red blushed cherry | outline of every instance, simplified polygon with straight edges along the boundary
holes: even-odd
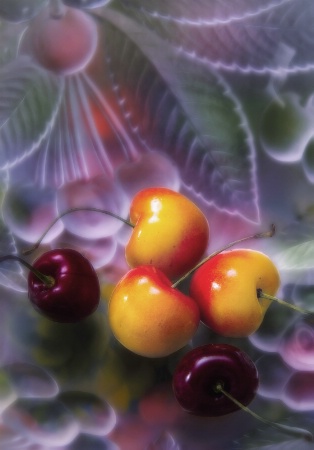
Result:
[[[72,249],[65,248],[63,249],[55,249],[47,252],[42,255],[31,265],[36,272],[30,271],[28,278],[28,290],[29,300],[37,311],[48,318],[54,321],[64,323],[72,323],[77,322],[87,317],[95,311],[99,304],[100,298],[100,287],[98,277],[91,263],[80,253]],[[36,271],[45,276],[46,280],[38,278]]]
[[[175,370],[173,377],[173,388],[175,396],[182,408],[189,413],[194,415],[211,417],[225,415],[241,408],[223,394],[220,390],[221,386],[227,392],[244,405],[249,404],[254,397],[258,387],[258,374],[255,365],[246,353],[234,346],[227,344],[208,344],[196,348],[186,354],[180,361]]]

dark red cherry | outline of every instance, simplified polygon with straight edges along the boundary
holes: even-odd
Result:
[[[91,263],[80,253],[72,249],[64,248],[49,251],[40,256],[33,264],[33,268],[50,279],[51,277],[51,283],[47,283],[37,277],[34,272],[30,271],[28,278],[28,288],[29,298],[36,310],[53,321],[66,323],[77,322],[85,318],[94,312],[99,305],[100,297],[100,289],[98,277]]]
[[[219,385],[228,393],[245,406],[251,402],[255,395],[258,385],[258,374],[255,365],[248,355],[238,348],[232,345],[226,344],[208,344],[196,348],[187,353],[180,361],[175,370],[173,377],[173,388],[176,399],[184,410],[193,415],[206,416],[218,416],[225,415],[240,409],[235,403],[218,390]]]

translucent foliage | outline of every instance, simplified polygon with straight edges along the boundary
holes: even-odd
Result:
[[[3,260],[0,265],[0,284],[5,287],[13,290],[25,292],[26,288],[26,281],[23,269],[20,264],[13,260]],[[0,218],[0,258],[9,254],[16,254],[17,250],[14,238],[12,233],[5,222],[3,215],[3,211],[1,211]],[[8,186],[8,181],[9,177],[7,172],[3,172],[3,175],[0,181],[0,195],[1,209],[3,206],[3,200],[6,194]]]
[[[62,0],[64,4],[68,5],[68,6],[80,8],[84,9],[95,8],[101,7],[107,5],[112,0]]]
[[[123,218],[127,218],[128,212],[128,206],[127,199],[122,190],[119,186],[102,175],[85,182],[80,182],[69,184],[57,192],[57,203],[58,209],[61,213],[71,208],[79,207],[80,208],[97,208],[102,210],[106,210]],[[67,230],[76,235],[87,239],[89,238],[94,239],[107,237],[112,235],[118,231],[124,225],[122,221],[116,218],[100,212],[86,211],[78,211],[63,218],[63,222]]]
[[[279,296],[301,307],[313,309],[314,230],[313,197],[314,169],[313,144],[313,89],[314,3],[310,0],[93,0],[43,0],[0,0],[0,256],[21,253],[28,244],[36,241],[58,214],[71,207],[105,208],[127,219],[132,196],[142,188],[161,185],[185,193],[201,205],[210,222],[212,248],[275,221],[278,231],[270,243],[253,242],[251,246],[268,249],[283,278]],[[169,380],[181,352],[163,360],[148,361],[125,350],[113,339],[106,320],[107,301],[117,280],[128,269],[123,251],[132,229],[118,220],[97,212],[80,211],[63,217],[51,229],[36,252],[58,247],[72,247],[86,255],[100,274],[103,298],[99,309],[89,320],[65,327],[47,320],[28,307],[26,271],[15,260],[0,263],[1,366],[0,371],[0,448],[7,450],[118,450],[124,446],[152,450],[167,450],[225,448],[280,450],[309,450],[314,445],[250,420],[242,413],[207,422],[185,414],[174,399]],[[313,429],[314,393],[314,338],[311,317],[301,318],[295,313],[272,303],[259,330],[247,339],[237,339],[235,343],[250,354],[258,367],[260,386],[252,408],[283,424]],[[86,62],[73,74],[44,70],[41,61],[24,56],[26,27],[52,6],[71,10],[92,21],[98,44]],[[203,325],[182,353],[200,344],[226,341]],[[51,37],[47,39],[57,53],[70,48],[65,38],[58,46]],[[73,33],[79,38],[80,27]]]
[[[0,17],[11,22],[23,22],[29,20],[37,14],[40,10],[49,0],[2,0],[0,6]]]
[[[149,446],[145,449],[148,450],[179,450],[182,448],[176,442],[174,438],[171,434],[166,432],[166,433],[161,434],[155,441],[148,445]]]
[[[278,267],[282,270],[287,270],[294,271],[292,270],[305,271],[313,268],[314,262],[314,241],[310,240],[311,241],[302,242],[292,246],[286,248],[275,255],[275,260]]]
[[[80,432],[95,435],[104,436],[110,433],[113,429],[116,423],[116,415],[112,407],[107,402],[96,395],[80,391],[66,391],[59,396],[59,398],[67,407],[77,419],[80,425]]]
[[[106,16],[115,26],[106,25],[105,29],[108,34],[107,62],[111,72],[112,86],[128,120],[130,128],[142,145],[150,149],[160,149],[168,154],[180,167],[180,172],[184,182],[205,198],[207,202],[214,203],[217,207],[234,213],[238,213],[254,221],[258,220],[258,212],[256,198],[254,150],[249,129],[236,98],[223,78],[196,65],[186,66],[185,62],[174,52],[166,50],[158,38],[148,33],[145,40],[140,39],[139,26],[125,19],[121,22],[120,16],[107,11]],[[136,93],[136,103],[141,104],[146,116],[145,122],[137,122],[129,112],[132,103],[130,99],[124,95],[124,88]],[[131,36],[136,45],[128,37]]]
[[[82,434],[82,435],[78,436],[68,447],[67,445],[67,450],[82,450],[80,449],[89,450],[120,450],[120,448],[112,442],[108,440],[104,439],[101,439],[94,436],[92,436]]]
[[[42,445],[59,446],[69,444],[79,434],[79,426],[67,408],[60,401],[36,400],[22,399],[17,401],[4,411],[3,416],[3,423],[9,426],[34,442]]]
[[[302,164],[304,172],[308,180],[313,184],[314,182],[314,140],[310,139],[305,147],[304,152],[302,156]]]
[[[55,218],[57,215],[57,210],[56,197],[55,193],[52,189],[46,188],[39,189],[38,186],[29,183],[28,185],[20,184],[10,186],[5,195],[3,206],[3,215],[6,224],[15,236],[26,242],[35,242]],[[43,243],[49,243],[58,236],[63,229],[63,225],[60,220],[43,239]]]
[[[3,371],[6,375],[13,387],[16,394],[19,398],[50,398],[55,396],[59,391],[58,385],[53,377],[44,369],[38,366],[26,363],[13,363],[3,367]]]
[[[236,73],[275,73],[279,74],[313,69],[313,64],[310,58],[314,36],[310,29],[310,25],[314,12],[312,2],[307,0],[296,1],[286,0],[270,0],[265,2],[238,0],[230,4],[227,0],[223,1],[216,0],[209,4],[204,0],[198,0],[191,3],[186,1],[174,2],[156,1],[143,5],[141,0],[131,2],[120,0],[116,5],[140,23],[144,23],[148,28],[152,29],[168,43],[174,47],[188,59],[206,66]]]
[[[0,167],[2,169],[10,167],[38,148],[41,142],[50,130],[51,125],[59,106],[63,83],[50,73],[40,70],[27,58],[20,58],[1,68],[0,77]]]

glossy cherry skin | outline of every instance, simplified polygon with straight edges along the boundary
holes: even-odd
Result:
[[[33,263],[33,267],[43,274],[54,278],[54,285],[49,287],[43,282],[30,270],[28,280],[28,288],[29,298],[32,304],[39,313],[56,322],[71,323],[77,322],[87,317],[95,311],[99,304],[100,298],[100,287],[98,277],[91,263],[80,253],[72,249],[65,248],[61,249],[55,249],[47,252],[42,255]]]
[[[130,239],[126,246],[126,260],[131,267],[150,264],[161,270],[171,279],[182,276],[197,264],[207,249],[209,238],[209,227],[207,219],[201,210],[189,199],[180,193],[167,188],[158,187],[145,189],[135,195],[130,208],[130,220],[135,226]]]
[[[260,326],[271,301],[258,297],[258,289],[269,295],[275,295],[280,285],[280,279],[278,271],[274,264],[268,256],[261,252],[249,249],[236,249],[223,252],[210,259],[195,271],[191,279],[189,294],[198,304],[200,309],[201,320],[215,332],[225,337],[245,337],[255,332]]]
[[[173,288],[170,280],[158,269],[152,266],[140,266],[130,270],[117,284],[110,299],[108,313],[110,326],[115,336],[120,343],[133,352],[142,356],[155,358],[167,356],[185,346],[194,335],[199,325],[199,310],[195,301],[182,293],[177,289]]]
[[[219,416],[231,413],[238,410],[240,408],[222,393],[215,390],[218,383],[222,385],[223,389],[244,405],[248,405],[253,399],[256,393],[258,386],[258,373],[255,365],[248,355],[237,347],[227,344],[208,344],[196,348],[187,353],[181,360],[177,366],[173,375],[173,389],[176,399],[184,410],[191,414],[201,416]]]

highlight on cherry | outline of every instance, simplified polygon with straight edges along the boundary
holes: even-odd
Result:
[[[227,337],[246,337],[258,330],[272,302],[277,302],[302,314],[313,314],[285,300],[277,298],[276,294],[280,286],[280,275],[275,265],[267,255],[259,251],[246,248],[233,248],[247,241],[274,237],[276,230],[273,224],[265,231],[240,238],[211,253],[206,255],[210,239],[210,225],[205,215],[197,205],[181,193],[162,187],[145,188],[135,195],[130,205],[128,218],[123,218],[111,211],[85,206],[68,209],[60,214],[43,233],[32,247],[24,251],[24,255],[29,255],[37,249],[46,235],[57,222],[67,215],[82,211],[104,214],[122,222],[131,229],[129,240],[125,247],[125,257],[130,269],[118,282],[109,301],[108,316],[112,331],[116,338],[131,351],[147,357],[166,356],[183,347],[189,341],[196,331],[200,321],[218,334]],[[180,292],[180,283],[189,279],[189,295]],[[164,298],[163,302],[158,302],[158,296]]]
[[[280,274],[272,260],[261,251],[240,247],[246,241],[272,238],[276,233],[275,225],[271,225],[268,230],[252,234],[228,243],[214,252],[207,254],[211,235],[210,225],[205,215],[195,203],[181,193],[162,187],[142,189],[134,197],[130,205],[128,218],[123,218],[111,211],[85,206],[68,209],[60,214],[43,233],[32,247],[23,251],[24,257],[32,254],[41,244],[46,235],[57,222],[67,215],[83,211],[108,215],[130,228],[130,236],[125,248],[125,260],[130,268],[116,284],[108,302],[107,315],[110,328],[115,339],[130,352],[145,358],[164,358],[180,350],[184,352],[202,323],[219,336],[230,338],[248,337],[260,327],[272,303],[276,302],[301,314],[308,315],[313,313],[276,297],[280,284]],[[173,373],[173,391],[178,402],[187,413],[202,416],[217,416],[231,413],[240,409],[246,411],[257,419],[290,435],[312,440],[312,434],[306,430],[274,423],[258,415],[248,408],[258,389],[258,374],[254,362],[241,350],[229,344],[210,344],[187,351]],[[99,305],[101,294],[99,278],[93,266],[83,254],[70,248],[58,248],[44,253],[31,264],[18,255],[4,255],[0,261],[12,259],[28,267],[28,296],[31,304],[39,313],[54,321],[65,323],[80,321],[94,313]],[[184,280],[188,286],[188,294],[179,288]]]

